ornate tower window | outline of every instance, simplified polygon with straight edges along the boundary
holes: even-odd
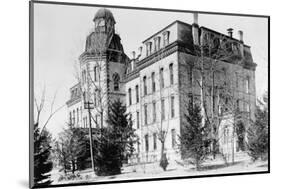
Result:
[[[98,32],[105,32],[109,33],[114,32],[114,30],[115,20],[111,11],[107,9],[103,8],[102,8],[98,10],[95,16],[93,22],[94,20],[95,26],[95,30]]]
[[[114,91],[119,91],[120,89],[119,85],[120,83],[120,77],[118,73],[114,73],[112,77],[113,77],[113,79]]]

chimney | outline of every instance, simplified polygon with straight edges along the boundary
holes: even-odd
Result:
[[[132,51],[132,55],[131,66],[131,70],[133,71],[135,67],[135,60],[136,62],[135,55],[135,51]]]
[[[194,25],[198,25],[198,13],[193,13],[193,23]]]
[[[239,30],[238,33],[240,42],[244,43],[243,42],[243,31]]]
[[[132,59],[135,59],[135,51],[132,51]]]
[[[233,35],[233,28],[228,28],[227,30],[229,37],[231,37],[232,39]]]
[[[192,31],[193,41],[194,45],[199,45],[199,32],[198,17],[198,13],[193,13],[193,18]]]

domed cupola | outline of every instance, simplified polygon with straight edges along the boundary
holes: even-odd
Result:
[[[113,32],[114,33],[115,20],[111,11],[105,8],[100,8],[95,15],[94,19],[93,20],[95,24],[95,30],[99,32],[105,32],[109,33]]]

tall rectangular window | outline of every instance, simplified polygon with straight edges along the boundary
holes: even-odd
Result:
[[[152,104],[153,106],[153,123],[157,122],[156,121],[156,103],[154,100]]]
[[[161,68],[160,71],[160,88],[164,88],[164,68]]]
[[[131,95],[132,91],[131,93],[131,88],[129,88],[128,91],[129,101],[129,105],[132,105],[132,93]]]
[[[83,83],[86,83],[86,76],[87,78],[86,74],[86,70],[83,70],[82,73],[82,79]]]
[[[71,126],[72,122],[72,114],[73,113],[69,112],[69,123]]]
[[[173,65],[172,62],[169,66],[170,78],[170,85],[173,85],[174,83],[174,78],[173,69]]]
[[[248,75],[245,81],[245,85],[247,95],[250,91],[250,78]]]
[[[137,84],[135,88],[136,96],[136,103],[140,102],[139,101],[139,88]]]
[[[72,116],[73,119],[72,124],[75,124],[75,110],[73,110],[73,118]]]
[[[143,79],[144,93],[144,95],[147,95],[147,85],[146,76],[144,76]]]
[[[76,111],[77,117],[77,124],[79,124],[79,109],[77,107]]]
[[[171,136],[172,148],[175,148],[176,146],[176,133],[175,129],[172,129],[171,132]]]
[[[145,151],[148,152],[149,150],[149,138],[147,133],[145,136]]]
[[[147,104],[145,104],[144,107],[144,121],[146,126],[148,123],[148,116],[147,118],[148,114],[147,110],[148,112],[147,108]]]
[[[163,99],[161,99],[161,119],[164,120],[165,118],[165,100]]]
[[[155,76],[155,72],[152,72],[151,76],[152,86],[152,92],[155,92],[156,90]]]
[[[175,106],[174,108],[175,104],[175,97],[173,96],[171,96],[171,117],[174,118],[175,114]]]
[[[140,124],[139,113],[137,110],[137,129],[139,129]]]
[[[95,66],[94,69],[94,81],[97,82],[98,78],[98,66]]]
[[[155,132],[153,135],[153,149],[156,150],[157,150],[157,135]]]

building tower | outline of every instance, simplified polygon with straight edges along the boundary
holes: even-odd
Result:
[[[129,59],[124,52],[119,35],[115,33],[115,20],[111,11],[107,9],[103,8],[98,10],[93,20],[94,24],[94,31],[87,36],[85,50],[79,57],[80,64],[82,100],[84,102],[88,102],[91,104],[87,108],[91,109],[93,127],[101,127],[105,126],[108,112],[108,105],[114,100],[118,98],[122,99],[125,95],[123,81],[122,83],[125,68],[125,64]]]

